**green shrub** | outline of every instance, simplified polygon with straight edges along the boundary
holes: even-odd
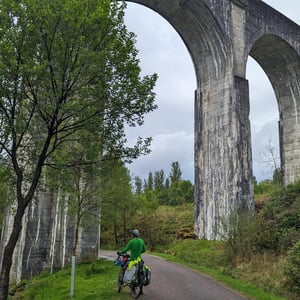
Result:
[[[293,299],[299,299],[300,295],[300,241],[298,241],[288,252],[286,260],[285,273],[287,279],[286,283],[287,287],[289,290],[293,295]]]
[[[277,225],[275,220],[267,220],[258,216],[258,224],[256,235],[257,235],[256,246],[256,250],[262,252],[266,251],[265,250],[273,252],[277,252],[280,248],[280,233],[278,232]]]
[[[244,258],[248,258],[252,256],[256,249],[257,239],[257,235],[259,223],[254,213],[247,211],[237,211],[230,214],[228,218],[227,218],[222,221],[224,230],[223,234],[223,238],[227,241],[227,255],[230,260],[236,257]]]
[[[271,180],[264,180],[259,183],[254,182],[254,194],[257,195],[271,195],[277,190],[280,185],[272,182]]]
[[[262,217],[266,226],[264,231],[267,236],[273,237],[273,241],[270,241],[267,246],[272,246],[274,251],[282,250],[286,250],[293,246],[296,241],[299,240],[300,232],[300,182],[299,182],[283,188],[273,195],[269,201],[266,204],[262,211]],[[269,229],[271,232],[268,233]],[[269,249],[268,247],[265,248]]]

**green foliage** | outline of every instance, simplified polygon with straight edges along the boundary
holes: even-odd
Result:
[[[137,210],[141,210],[146,209],[146,213],[148,208],[149,210],[156,209],[159,205],[159,204],[157,200],[157,194],[155,191],[151,190],[147,190],[142,193],[137,195],[135,195],[135,208],[136,206]]]
[[[149,172],[148,179],[149,180],[145,180],[143,193],[146,195],[146,199],[149,195],[149,192],[151,192],[151,199],[156,199],[156,202],[162,205],[168,205],[172,206],[181,205],[194,202],[194,185],[188,180],[184,180],[180,178],[182,173],[178,162],[173,162],[171,165],[171,172],[168,178],[164,179],[164,171],[162,170],[154,172],[154,179],[152,172]]]
[[[300,186],[299,182],[282,188],[267,181],[260,185],[262,194],[269,196],[262,203],[262,207],[258,213],[246,215],[238,213],[234,213],[225,221],[225,234],[229,236],[228,243],[234,255],[248,256],[254,253],[265,251],[270,251],[278,253],[288,250],[300,237]],[[244,255],[247,251],[248,255]]]
[[[93,299],[108,299],[113,300],[130,299],[129,289],[125,290],[119,294],[116,291],[117,282],[119,267],[115,267],[111,261],[101,259],[91,263],[77,265],[75,274],[75,295],[74,299],[82,300]],[[70,299],[70,279],[71,273],[69,268],[50,275],[45,275],[32,279],[28,281],[24,281],[13,290],[10,291],[15,293],[14,297],[9,297],[9,299],[38,300],[52,300],[61,300]]]
[[[102,228],[101,239],[102,244],[118,247],[122,246],[131,236],[131,229],[136,227],[140,230],[147,245],[148,249],[155,249],[156,247],[166,245],[177,238],[179,230],[189,230],[189,236],[192,236],[193,220],[193,216],[194,188],[191,182],[187,180],[176,180],[171,186],[167,185],[163,185],[164,177],[164,172],[161,170],[153,174],[149,172],[148,178],[144,185],[144,190],[141,192],[141,180],[135,176],[134,182],[135,184],[135,193],[133,198],[127,197],[128,201],[126,201],[126,191],[120,183],[115,183],[116,176],[111,176],[111,182],[109,178],[103,184],[108,186],[108,191],[106,195],[103,199],[110,198],[120,188],[120,195],[115,202],[108,202],[107,209],[102,210],[102,220],[101,224]],[[176,165],[176,174],[181,174],[178,162]],[[106,176],[110,177],[110,170],[107,170]],[[120,215],[117,219],[116,216],[120,210]],[[175,208],[169,208],[164,205],[172,206]],[[113,242],[112,238],[113,236],[117,237]],[[118,236],[115,232],[119,232]]]
[[[300,182],[297,182],[281,189],[276,193],[273,196],[266,204],[262,211],[262,217],[264,221],[264,235],[268,235],[269,237],[273,237],[271,241],[272,249],[278,251],[282,250],[287,249],[293,245],[300,237]]]
[[[272,195],[272,193],[276,192],[280,186],[281,185],[277,183],[273,183],[273,181],[268,180],[264,180],[259,183],[258,184],[255,180],[254,184],[254,194],[255,196],[260,195]]]
[[[141,235],[145,242],[148,252],[155,248],[156,245],[160,244],[164,244],[167,242],[163,240],[164,228],[162,225],[165,220],[159,215],[158,215],[156,210],[148,209],[142,209],[144,210],[139,210],[135,213],[134,220],[132,220],[132,228],[139,228]]]
[[[300,238],[300,182],[278,189],[276,192],[272,191],[272,195],[259,213],[237,212],[233,212],[227,219],[222,220],[224,227],[224,237],[228,239],[229,248],[232,256],[248,257],[255,253],[268,250],[279,253],[288,249]]]
[[[275,220],[267,220],[262,216],[258,216],[256,217],[258,224],[258,225],[257,229],[255,233],[257,235],[256,244],[256,251],[267,251],[274,252],[278,253],[280,248],[280,234],[277,229],[277,225]]]
[[[125,240],[120,240],[119,243],[115,243],[112,239],[114,232],[113,226],[107,226],[104,222],[102,232],[101,243],[106,246],[121,247],[128,242],[129,238],[131,238],[131,228],[137,228],[140,230],[142,238],[144,239],[148,250],[152,250],[167,245],[171,242],[176,240],[178,236],[178,232],[183,228],[189,228],[193,227],[193,204],[188,204],[174,207],[166,206],[158,206],[158,202],[152,202],[138,197],[133,203],[134,210],[129,217],[126,224],[125,235],[124,234]]]
[[[139,140],[133,149],[125,148],[124,129],[126,123],[130,126],[141,125],[145,114],[155,109],[153,88],[157,75],[141,77],[135,46],[135,36],[127,30],[123,22],[123,14],[124,4],[120,4],[116,1],[63,1],[54,0],[50,2],[33,1],[2,1],[1,16],[0,72],[2,85],[0,91],[2,104],[0,113],[4,127],[7,131],[2,137],[7,139],[6,146],[17,145],[22,149],[23,157],[36,161],[47,137],[48,155],[71,134],[83,126],[92,132],[100,132],[105,149],[110,152],[114,149],[120,156],[125,151],[129,157],[136,157],[140,151],[147,151],[150,140]],[[10,111],[18,111],[19,115],[11,114]],[[26,134],[30,136],[23,145]],[[16,124],[16,128],[12,128],[10,124]],[[10,143],[12,139],[16,139],[15,143]]]
[[[168,191],[168,203],[164,203],[172,206],[181,205],[185,203],[193,203],[194,201],[194,187],[190,181],[188,180],[181,180],[173,183]]]
[[[26,193],[32,179],[36,186],[43,164],[61,166],[54,158],[54,152],[59,151],[66,158],[65,165],[70,164],[70,157],[63,146],[67,144],[70,149],[68,153],[72,153],[72,141],[76,140],[83,141],[83,131],[90,134],[91,138],[101,143],[100,149],[94,149],[94,153],[102,151],[116,157],[127,157],[129,160],[149,151],[150,138],[138,139],[135,145],[130,148],[126,146],[125,129],[126,124],[130,126],[142,125],[145,114],[155,109],[153,88],[157,77],[156,75],[141,77],[135,46],[135,35],[127,31],[123,21],[125,4],[118,1],[63,1],[54,0],[50,2],[32,0],[30,1],[1,1],[0,14],[0,72],[1,80],[0,97],[1,105],[0,114],[2,122],[1,147],[6,153],[9,166],[14,160],[19,180],[28,181],[20,184]],[[74,163],[82,162],[79,157]],[[89,158],[89,153],[85,152],[85,157]]]
[[[220,234],[222,234],[227,246],[227,255],[230,260],[232,260],[236,257],[247,258],[251,257],[252,254],[255,253],[257,240],[258,224],[256,216],[252,212],[248,211],[235,211],[230,214],[227,218],[222,220],[224,232]]]
[[[166,206],[159,206],[152,214],[152,216],[148,214],[147,218],[150,218],[150,222],[146,224],[144,223],[144,219],[142,211],[136,220],[137,226],[139,225],[145,229],[145,242],[147,242],[147,246],[152,250],[158,247],[164,246],[169,244],[177,239],[178,232],[181,228],[185,228],[193,226],[193,206],[188,204],[174,207]],[[147,233],[152,237],[148,239]]]
[[[283,173],[281,169],[282,168],[275,168],[274,172],[273,173],[273,180],[274,184],[277,184],[282,185],[283,179]]]
[[[166,188],[160,191],[155,191],[155,196],[157,200],[157,202],[161,205],[169,205],[170,201],[170,189],[166,189]]]
[[[156,191],[160,191],[164,189],[164,184],[165,180],[164,171],[162,170],[158,171],[155,171],[154,176],[154,188]]]
[[[102,171],[101,180],[101,199],[102,203],[101,208],[101,223],[103,236],[101,236],[102,240],[107,243],[114,243],[114,245],[118,245],[121,243],[125,243],[126,239],[131,228],[131,223],[130,223],[136,209],[131,191],[131,187],[130,183],[131,179],[128,170],[121,161],[106,161],[101,170]],[[113,242],[111,239],[113,236]]]
[[[275,292],[289,295],[289,299],[298,299],[300,290],[299,279],[299,253],[300,246],[299,242],[300,236],[300,182],[288,186],[274,189],[265,203],[262,209],[257,213],[241,212],[232,213],[227,219],[223,220],[224,226],[224,231],[223,235],[226,240],[225,254],[228,259],[226,271],[233,276],[244,279],[250,280],[258,286],[264,287]],[[282,259],[288,253],[286,260]]]
[[[134,192],[137,194],[141,194],[142,192],[142,179],[140,177],[136,176],[134,178]]]
[[[172,162],[171,167],[171,171],[169,176],[170,178],[171,184],[173,184],[181,180],[182,172],[180,168],[179,162],[175,161],[177,162]]]
[[[299,299],[300,295],[300,241],[298,241],[287,253],[285,269],[285,274],[287,278],[286,285],[291,295],[291,299]]]
[[[146,181],[145,179],[144,186],[144,190],[147,191],[147,190],[152,191],[154,188],[154,184],[153,173],[151,172],[149,172],[148,176],[148,180]]]

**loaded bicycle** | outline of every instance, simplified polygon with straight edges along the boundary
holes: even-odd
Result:
[[[130,261],[130,255],[126,253],[123,254],[117,253],[118,255],[117,259],[114,261],[115,265],[119,266],[121,267],[118,278],[117,287],[117,292],[120,293],[123,287],[129,286],[130,290],[130,293],[133,298],[138,298],[143,292],[143,287],[149,284],[151,280],[151,272],[149,266],[145,265],[143,260],[141,259],[133,261]]]

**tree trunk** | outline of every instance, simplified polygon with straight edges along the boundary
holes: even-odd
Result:
[[[72,255],[76,257],[77,248],[78,244],[79,233],[80,221],[80,214],[81,213],[77,212],[76,224],[75,225],[74,242],[72,251],[73,253]]]
[[[124,206],[123,211],[123,242],[125,245],[126,241],[126,209]]]
[[[117,230],[117,225],[115,219],[114,221],[114,230],[115,244],[118,245],[118,241]]]
[[[2,261],[2,265],[0,277],[0,300],[6,300],[8,297],[10,271],[12,264],[13,253],[19,237],[22,227],[22,218],[24,214],[25,210],[26,207],[19,204],[17,208],[17,211],[15,216],[14,221],[12,232],[8,241],[7,245],[5,246]]]

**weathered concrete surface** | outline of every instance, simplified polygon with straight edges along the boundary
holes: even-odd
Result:
[[[68,210],[68,208],[59,196],[49,193],[39,193],[37,197],[39,200],[30,204],[23,218],[22,229],[17,245],[14,252],[13,261],[10,275],[11,283],[18,282],[23,279],[38,275],[42,271],[52,271],[63,268],[65,265],[69,265],[72,254],[72,249],[74,238],[74,219]],[[99,231],[99,220],[95,220],[91,225],[81,228],[79,238],[77,253],[77,260],[82,261],[95,259],[98,255],[99,240],[100,236]],[[7,213],[3,233],[2,245],[0,245],[0,257],[2,257],[2,252],[7,241],[13,225],[13,218],[11,214]]]
[[[223,233],[221,218],[227,216],[234,210],[241,208],[253,209],[252,170],[251,137],[249,117],[249,98],[248,83],[245,77],[248,55],[252,56],[262,67],[268,76],[276,93],[280,116],[280,140],[283,177],[285,184],[293,182],[300,177],[300,60],[300,27],[278,12],[259,0],[158,0],[130,0],[134,2],[147,6],[161,15],[172,25],[182,38],[188,49],[194,64],[197,81],[197,89],[195,94],[195,233],[199,238],[212,239],[221,238]]]

